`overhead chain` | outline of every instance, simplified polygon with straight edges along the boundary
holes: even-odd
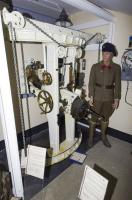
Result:
[[[41,32],[48,37],[54,42],[60,46],[62,46],[66,47],[60,43],[51,36],[41,28],[33,22],[28,18],[25,18],[25,20],[29,22],[31,24],[37,29]]]
[[[27,156],[26,140],[25,137],[25,130],[24,117],[22,105],[21,96],[21,92],[20,81],[19,76],[18,65],[17,60],[16,45],[15,40],[16,42],[16,36],[15,31],[11,22],[8,24],[11,35],[12,42],[13,58],[14,65],[15,69],[15,76],[16,80],[17,92],[19,104],[20,118],[21,128],[22,130],[23,144],[25,156]]]
[[[84,44],[81,46],[84,50],[86,47],[92,39],[93,39],[99,34],[97,33],[95,34],[84,43]]]
[[[67,45],[63,45],[56,40],[41,28],[28,18],[25,18],[25,20],[29,22],[31,24],[41,32],[48,37],[54,42],[60,46],[67,47],[69,46]],[[78,45],[74,45],[72,46],[77,46],[83,49],[85,49],[85,48],[88,44],[98,33],[97,33],[90,38],[90,39],[85,42],[86,43],[80,46]]]

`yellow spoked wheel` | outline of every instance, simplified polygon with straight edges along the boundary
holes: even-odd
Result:
[[[52,97],[49,92],[42,90],[38,95],[38,103],[41,110],[43,111],[42,114],[50,113],[52,111],[53,107],[53,102]]]

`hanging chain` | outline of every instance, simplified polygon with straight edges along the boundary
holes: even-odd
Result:
[[[22,59],[23,73],[24,77],[24,84],[25,94],[28,94],[27,84],[27,80],[25,70],[25,65],[24,56],[23,45],[24,44],[20,43],[21,47]],[[31,132],[31,124],[30,115],[29,104],[28,97],[26,97],[26,105],[27,111],[28,123],[29,129]],[[30,135],[30,145],[31,143],[31,136],[33,135]]]
[[[13,55],[13,59],[15,70],[15,76],[16,80],[17,92],[19,104],[20,117],[20,121],[22,130],[23,143],[25,156],[27,156],[26,141],[25,136],[25,132],[24,117],[21,98],[21,93],[20,82],[19,75],[18,66],[17,59],[16,46],[15,42],[16,40],[16,36],[15,31],[13,27],[11,21],[8,25],[11,33],[12,45]]]
[[[28,18],[25,18],[25,20],[29,22],[31,24],[37,29],[41,32],[48,37],[54,42],[60,46],[62,46],[66,47],[60,43],[52,37],[50,35],[37,25]]]

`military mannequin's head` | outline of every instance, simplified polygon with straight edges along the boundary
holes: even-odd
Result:
[[[107,43],[109,42],[105,43],[104,43],[102,47],[102,56],[104,63],[108,63],[111,62],[112,58],[115,56],[117,56],[117,51],[115,46],[111,43]]]

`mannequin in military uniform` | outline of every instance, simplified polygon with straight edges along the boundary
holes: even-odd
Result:
[[[108,126],[110,116],[111,116],[115,109],[117,109],[119,105],[119,103],[121,96],[121,67],[117,64],[112,61],[113,57],[117,55],[117,51],[115,47],[112,43],[104,43],[102,47],[102,61],[98,63],[93,65],[91,69],[89,81],[89,95],[90,99],[89,103],[93,110],[97,113],[103,117],[100,121],[96,116],[92,116],[90,121],[89,124],[89,138],[88,143],[89,147],[93,147],[93,141],[94,133],[97,121],[100,123],[101,129],[101,136],[103,143],[106,147],[111,147],[111,144],[110,144],[106,135],[106,131]]]

